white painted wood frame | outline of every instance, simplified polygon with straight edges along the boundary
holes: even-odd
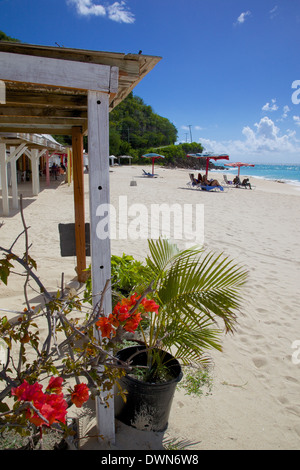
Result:
[[[111,276],[111,248],[109,236],[100,238],[97,233],[97,226],[100,220],[98,216],[100,206],[105,205],[109,208],[110,199],[109,176],[109,95],[100,92],[88,91],[88,127],[89,161],[90,231],[91,253],[91,267],[93,302],[93,306],[95,309],[101,297],[101,293],[107,281]],[[110,399],[108,408],[101,403],[98,397],[96,403],[97,425],[99,434],[103,435],[106,440],[113,444],[115,440],[114,407],[113,397]],[[103,312],[105,316],[111,313],[112,306],[111,297],[111,290],[110,287],[105,296],[103,304]]]
[[[13,209],[18,209],[19,207],[18,189],[17,172],[16,163],[18,159],[27,149],[27,143],[22,142],[18,147],[11,146],[10,149],[10,153],[8,157],[7,158],[7,163],[10,163],[11,167],[11,174],[12,194],[12,205]]]
[[[4,52],[0,52],[0,60],[1,80],[6,81],[4,80],[39,84],[70,88],[101,91],[109,93],[116,93],[118,90],[118,68],[104,65],[43,57],[33,56]]]
[[[32,175],[31,173],[32,179],[32,192],[33,196],[37,196],[39,192],[39,150],[37,149],[32,149],[28,154],[29,157],[31,161],[31,165]]]
[[[6,150],[6,145],[2,143],[0,143],[0,165],[1,177],[2,195],[3,215],[8,217],[9,213],[9,203],[8,184],[7,171]]]

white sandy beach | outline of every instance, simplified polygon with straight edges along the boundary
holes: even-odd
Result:
[[[211,352],[214,364],[212,372],[213,384],[210,394],[199,397],[185,395],[184,389],[177,389],[172,408],[169,425],[165,435],[167,439],[187,440],[196,445],[189,448],[196,450],[215,449],[300,449],[300,365],[292,362],[293,342],[300,339],[300,298],[299,294],[300,256],[300,192],[295,186],[251,178],[250,182],[256,186],[255,190],[231,189],[225,192],[205,192],[187,187],[189,170],[173,170],[155,167],[158,178],[142,178],[142,166],[114,166],[110,172],[111,203],[117,208],[120,201],[119,196],[127,196],[127,207],[137,203],[146,205],[150,212],[152,203],[204,204],[204,242],[207,249],[224,253],[249,270],[249,280],[244,289],[244,301],[236,333],[223,338],[223,352]],[[36,197],[31,197],[31,184],[18,186],[24,197],[24,216],[30,228],[31,256],[38,262],[38,275],[51,292],[60,288],[62,271],[68,284],[75,279],[75,258],[62,258],[60,254],[58,224],[74,222],[73,186],[63,183],[56,185],[52,181],[50,189],[41,184],[42,192]],[[21,311],[24,307],[22,280],[11,277],[7,287],[0,285],[0,308]],[[10,217],[3,217],[0,197],[0,222],[5,222],[0,231],[0,245],[8,247],[22,229],[20,214],[12,210]],[[147,239],[132,240],[128,239],[112,240],[112,253],[120,256],[124,252],[143,261],[147,248]],[[86,220],[89,221],[88,176],[85,174]],[[151,435],[144,432],[145,448],[156,448]],[[130,433],[127,428],[127,448],[139,445],[138,440],[130,441]],[[38,292],[32,292],[32,304],[39,301]],[[212,173],[213,177],[222,180],[222,173]],[[19,241],[17,247],[23,253],[23,242]],[[125,448],[126,443],[119,441],[119,448]],[[129,185],[132,180],[136,180],[136,186]],[[241,176],[247,175],[245,168]]]

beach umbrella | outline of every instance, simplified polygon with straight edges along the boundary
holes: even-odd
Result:
[[[116,157],[114,155],[110,155],[109,158],[111,164],[113,165],[114,164],[114,160],[116,160]]]
[[[131,161],[133,157],[129,155],[122,155],[118,157],[118,161],[120,164],[120,159],[128,159],[130,164],[131,164]]]
[[[237,166],[238,170],[238,178],[240,174],[240,168],[243,167],[253,167],[256,165],[252,164],[239,162],[232,162],[234,163],[225,164],[225,166],[228,166],[236,168]]]
[[[195,154],[187,154],[187,157],[194,157],[199,159],[201,158],[206,159],[206,176],[208,175],[209,161],[212,159],[216,161],[222,159],[229,160],[229,156],[226,154],[218,154],[218,155],[211,153],[197,153]]]
[[[152,161],[152,175],[154,175],[154,163],[156,159],[161,158],[165,158],[165,157],[159,154],[154,153],[150,153],[148,154],[142,155],[142,158],[150,158]]]

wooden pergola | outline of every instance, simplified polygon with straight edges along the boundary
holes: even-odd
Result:
[[[109,208],[109,111],[119,104],[154,67],[162,58],[137,54],[115,53],[24,44],[20,43],[0,42],[0,83],[1,87],[0,116],[0,133],[56,134],[72,136],[73,171],[77,271],[79,280],[83,280],[83,272],[86,267],[83,171],[83,136],[88,134],[89,156],[90,235],[93,305],[97,305],[106,281],[111,277],[111,250],[109,237],[100,240],[96,230],[99,219],[96,208],[105,203]],[[115,438],[113,400],[108,408],[100,405],[97,399],[97,420],[99,432],[113,443]],[[104,314],[111,312],[111,293],[108,289],[103,304]],[[3,87],[5,91],[5,99],[3,99]]]

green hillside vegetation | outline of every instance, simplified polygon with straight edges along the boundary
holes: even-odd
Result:
[[[129,154],[136,158],[151,147],[158,147],[170,145],[175,143],[177,139],[177,129],[168,119],[160,116],[152,111],[151,106],[145,104],[141,98],[130,93],[110,114],[110,153],[117,156]]]
[[[13,38],[7,35],[2,31],[0,31],[0,41],[18,42],[22,42],[20,40]]]
[[[124,155],[129,155],[133,157],[132,163],[144,165],[151,162],[140,157],[146,153],[155,153],[162,154],[166,159],[157,159],[156,164],[171,167],[186,167],[201,168],[195,159],[187,159],[186,154],[202,152],[203,148],[200,143],[187,143],[175,145],[178,133],[176,127],[166,118],[160,116],[154,112],[151,106],[145,104],[141,98],[130,93],[110,114],[110,154],[115,156]]]

